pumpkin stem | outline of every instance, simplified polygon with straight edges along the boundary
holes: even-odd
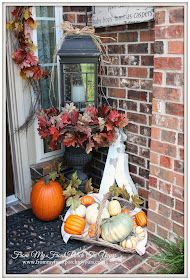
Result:
[[[49,185],[50,184],[49,179],[49,175],[46,175],[45,178],[45,185]]]

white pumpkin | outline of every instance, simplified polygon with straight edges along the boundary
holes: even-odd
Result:
[[[91,224],[95,224],[97,219],[99,208],[99,204],[97,203],[95,203],[87,207],[86,212],[86,220],[91,226]],[[102,220],[105,219],[110,218],[110,216],[107,208],[105,207],[104,206],[102,213],[102,217],[101,215]]]
[[[121,243],[120,241],[120,246],[123,246],[121,247],[129,249],[136,248],[138,241],[136,237],[134,236],[133,236],[129,237],[130,238],[123,240]]]
[[[108,205],[108,209],[109,213],[111,216],[115,216],[121,213],[121,208],[120,204],[117,200],[113,200],[109,202]]]
[[[134,229],[134,231],[138,240],[143,240],[145,237],[145,233],[144,229],[140,226],[136,226]]]
[[[84,205],[80,205],[75,209],[77,210],[73,210],[72,208],[71,213],[73,215],[77,215],[83,218],[85,217],[86,213],[86,207]]]

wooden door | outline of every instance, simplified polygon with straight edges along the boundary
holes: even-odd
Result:
[[[10,144],[8,128],[8,124],[6,122],[6,196],[8,196],[14,194],[14,186],[13,175],[12,164],[11,155]]]

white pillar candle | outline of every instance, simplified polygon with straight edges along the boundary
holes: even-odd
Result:
[[[83,85],[75,85],[73,86],[72,87],[72,101],[75,102],[85,102],[85,89]]]

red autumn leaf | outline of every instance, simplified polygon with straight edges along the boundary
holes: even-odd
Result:
[[[18,8],[14,10],[11,12],[13,16],[15,16],[20,17],[22,14],[22,9],[23,8],[19,7]]]
[[[128,120],[126,116],[126,114],[120,114],[120,116],[119,116],[117,121],[114,122],[114,125],[120,128],[124,127],[128,125]]]
[[[79,112],[75,109],[69,114],[69,117],[71,121],[72,125],[76,125],[78,121],[79,116]]]
[[[42,71],[40,66],[35,66],[31,67],[31,69],[34,74],[32,77],[34,80],[39,80],[42,76]]]
[[[108,117],[111,121],[115,121],[120,115],[116,110],[111,110],[108,116]]]
[[[39,127],[43,127],[41,126],[47,127],[48,125],[48,128],[51,124],[51,121],[49,119],[46,115],[41,115],[37,117],[38,119],[38,121]]]
[[[110,131],[108,131],[107,136],[107,140],[112,143],[114,142],[117,136],[114,130]]]
[[[50,136],[50,132],[48,128],[42,127],[44,128],[38,128],[39,134],[41,137],[41,139],[48,138],[46,137]]]
[[[62,145],[66,145],[67,147],[72,146],[74,147],[76,142],[76,138],[75,140],[74,134],[73,136],[71,133],[66,133],[63,139]]]
[[[76,132],[80,132],[86,135],[88,139],[91,135],[91,129],[92,128],[81,125],[78,124],[78,125],[74,127],[74,131]]]
[[[24,34],[25,38],[30,39],[31,39],[31,35],[32,27],[26,22],[24,22]]]
[[[12,53],[12,57],[14,61],[18,64],[20,64],[25,58],[26,54],[24,50],[20,49],[16,50],[16,51]]]
[[[113,130],[114,127],[113,122],[112,122],[108,120],[106,124],[105,125],[107,129],[107,131],[109,131]],[[115,123],[114,122],[114,124],[115,124]]]
[[[20,76],[21,76],[25,79],[30,78],[28,77],[33,77],[34,73],[31,69],[31,67],[29,67],[21,69]]]
[[[102,105],[100,108],[100,112],[103,117],[105,117],[109,111],[110,110],[108,106],[103,104]]]
[[[56,141],[52,141],[54,140],[52,139],[48,141],[49,148],[53,151],[55,150],[59,150],[59,146],[57,142]]]
[[[94,146],[94,142],[90,140],[90,141],[87,142],[86,147],[86,153],[89,154],[92,150],[92,149]]]
[[[34,56],[33,53],[28,52],[27,54],[26,52],[26,59],[30,64],[32,66],[37,66],[39,62],[37,60],[37,56]]]
[[[50,127],[49,129],[52,136],[53,134],[53,141],[56,141],[58,139],[59,135],[59,130],[55,127]]]
[[[70,124],[71,124],[71,122],[67,113],[64,114],[60,116],[62,117],[60,117],[62,121],[65,125]]]
[[[97,115],[98,111],[96,107],[91,107],[93,106],[89,105],[89,108],[85,109],[86,112],[90,112],[91,113],[91,117],[92,119],[96,117],[97,117]]]

